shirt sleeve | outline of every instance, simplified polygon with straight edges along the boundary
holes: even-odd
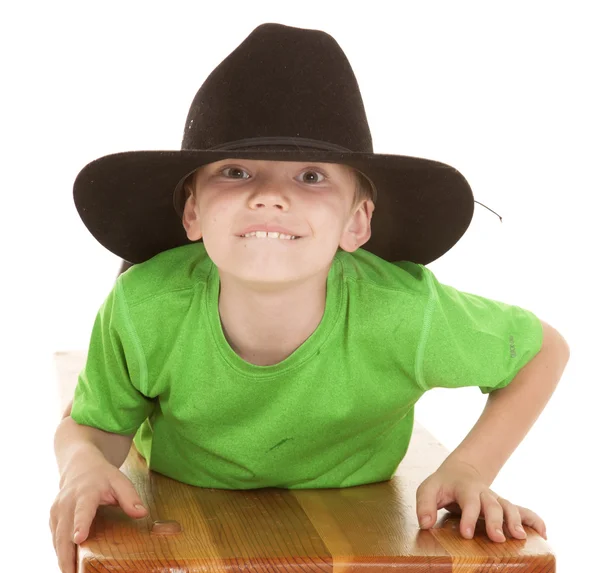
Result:
[[[109,432],[124,435],[133,435],[153,410],[155,401],[143,393],[147,386],[147,369],[143,349],[130,318],[120,277],[102,305],[97,315],[93,326],[86,363],[79,376],[74,395],[71,417],[79,424],[91,426]]]
[[[542,323],[531,311],[512,305],[460,291],[450,286],[441,284],[430,270],[423,266],[429,289],[422,335],[417,358],[417,379],[424,391],[435,387],[453,388],[476,386],[485,394],[508,385],[520,370],[541,350],[543,339]]]

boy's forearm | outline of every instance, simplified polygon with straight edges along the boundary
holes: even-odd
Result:
[[[543,410],[557,386],[569,358],[569,347],[559,333],[544,323],[544,343],[539,353],[522,369],[508,386],[490,393],[483,413],[473,428],[463,441],[448,457],[445,463],[455,461],[465,462],[477,469],[490,486],[503,466],[526,435]]]
[[[107,461],[116,467],[120,468],[127,456],[130,448],[133,436],[124,436],[107,432],[91,427],[78,424],[70,416],[66,416],[59,425],[55,433],[54,446],[61,482],[63,481],[65,473],[73,469],[73,464],[80,462],[90,464],[96,461]]]

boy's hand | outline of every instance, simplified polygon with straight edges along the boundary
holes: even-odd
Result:
[[[523,524],[533,528],[546,539],[546,527],[542,519],[529,509],[514,505],[507,500],[500,497],[488,487],[479,472],[469,464],[458,461],[446,460],[437,471],[428,477],[417,489],[417,515],[422,529],[428,529],[434,525],[438,509],[444,508],[463,517],[460,522],[460,532],[464,538],[472,539],[478,517],[485,518],[487,535],[493,541],[502,542],[506,540],[503,531],[503,520],[505,524],[507,533],[518,539],[526,539],[526,532],[518,529]],[[430,518],[429,522],[423,523],[426,516]]]
[[[60,491],[51,507],[50,516],[50,527],[61,573],[76,573],[76,550],[75,543],[79,544],[87,539],[91,525],[99,505],[119,505],[128,516],[137,519],[145,517],[147,512],[133,484],[120,470],[105,460],[82,458],[72,467],[63,479]]]

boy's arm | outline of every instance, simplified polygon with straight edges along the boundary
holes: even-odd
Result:
[[[569,359],[570,353],[568,345],[559,332],[541,320],[543,328],[543,343],[540,352],[527,364],[518,373],[511,383],[506,387],[490,392],[487,403],[481,416],[473,428],[462,442],[447,458],[448,463],[458,461],[469,464],[479,472],[488,485],[491,485],[503,466],[531,428],[548,402],[558,383]]]
[[[78,424],[70,416],[72,404],[71,400],[55,433],[54,446],[61,482],[65,473],[69,468],[70,463],[76,458],[87,456],[94,458],[100,456],[119,469],[129,453],[134,434],[125,436],[108,432],[88,426]]]

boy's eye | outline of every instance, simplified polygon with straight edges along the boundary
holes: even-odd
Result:
[[[238,174],[243,174],[244,172],[247,176],[248,175],[246,171],[242,169],[235,167],[225,167],[225,168],[221,170],[221,174],[224,174],[227,178],[227,176],[226,172],[230,170],[232,173],[231,179],[232,178],[238,179],[243,178],[248,178],[246,177],[239,177]]]
[[[304,182],[317,183],[319,183],[323,181],[326,177],[322,174],[321,173],[314,170],[307,170],[302,173],[305,174],[311,174],[311,176],[310,180],[304,180]],[[319,175],[323,179],[318,179]]]

